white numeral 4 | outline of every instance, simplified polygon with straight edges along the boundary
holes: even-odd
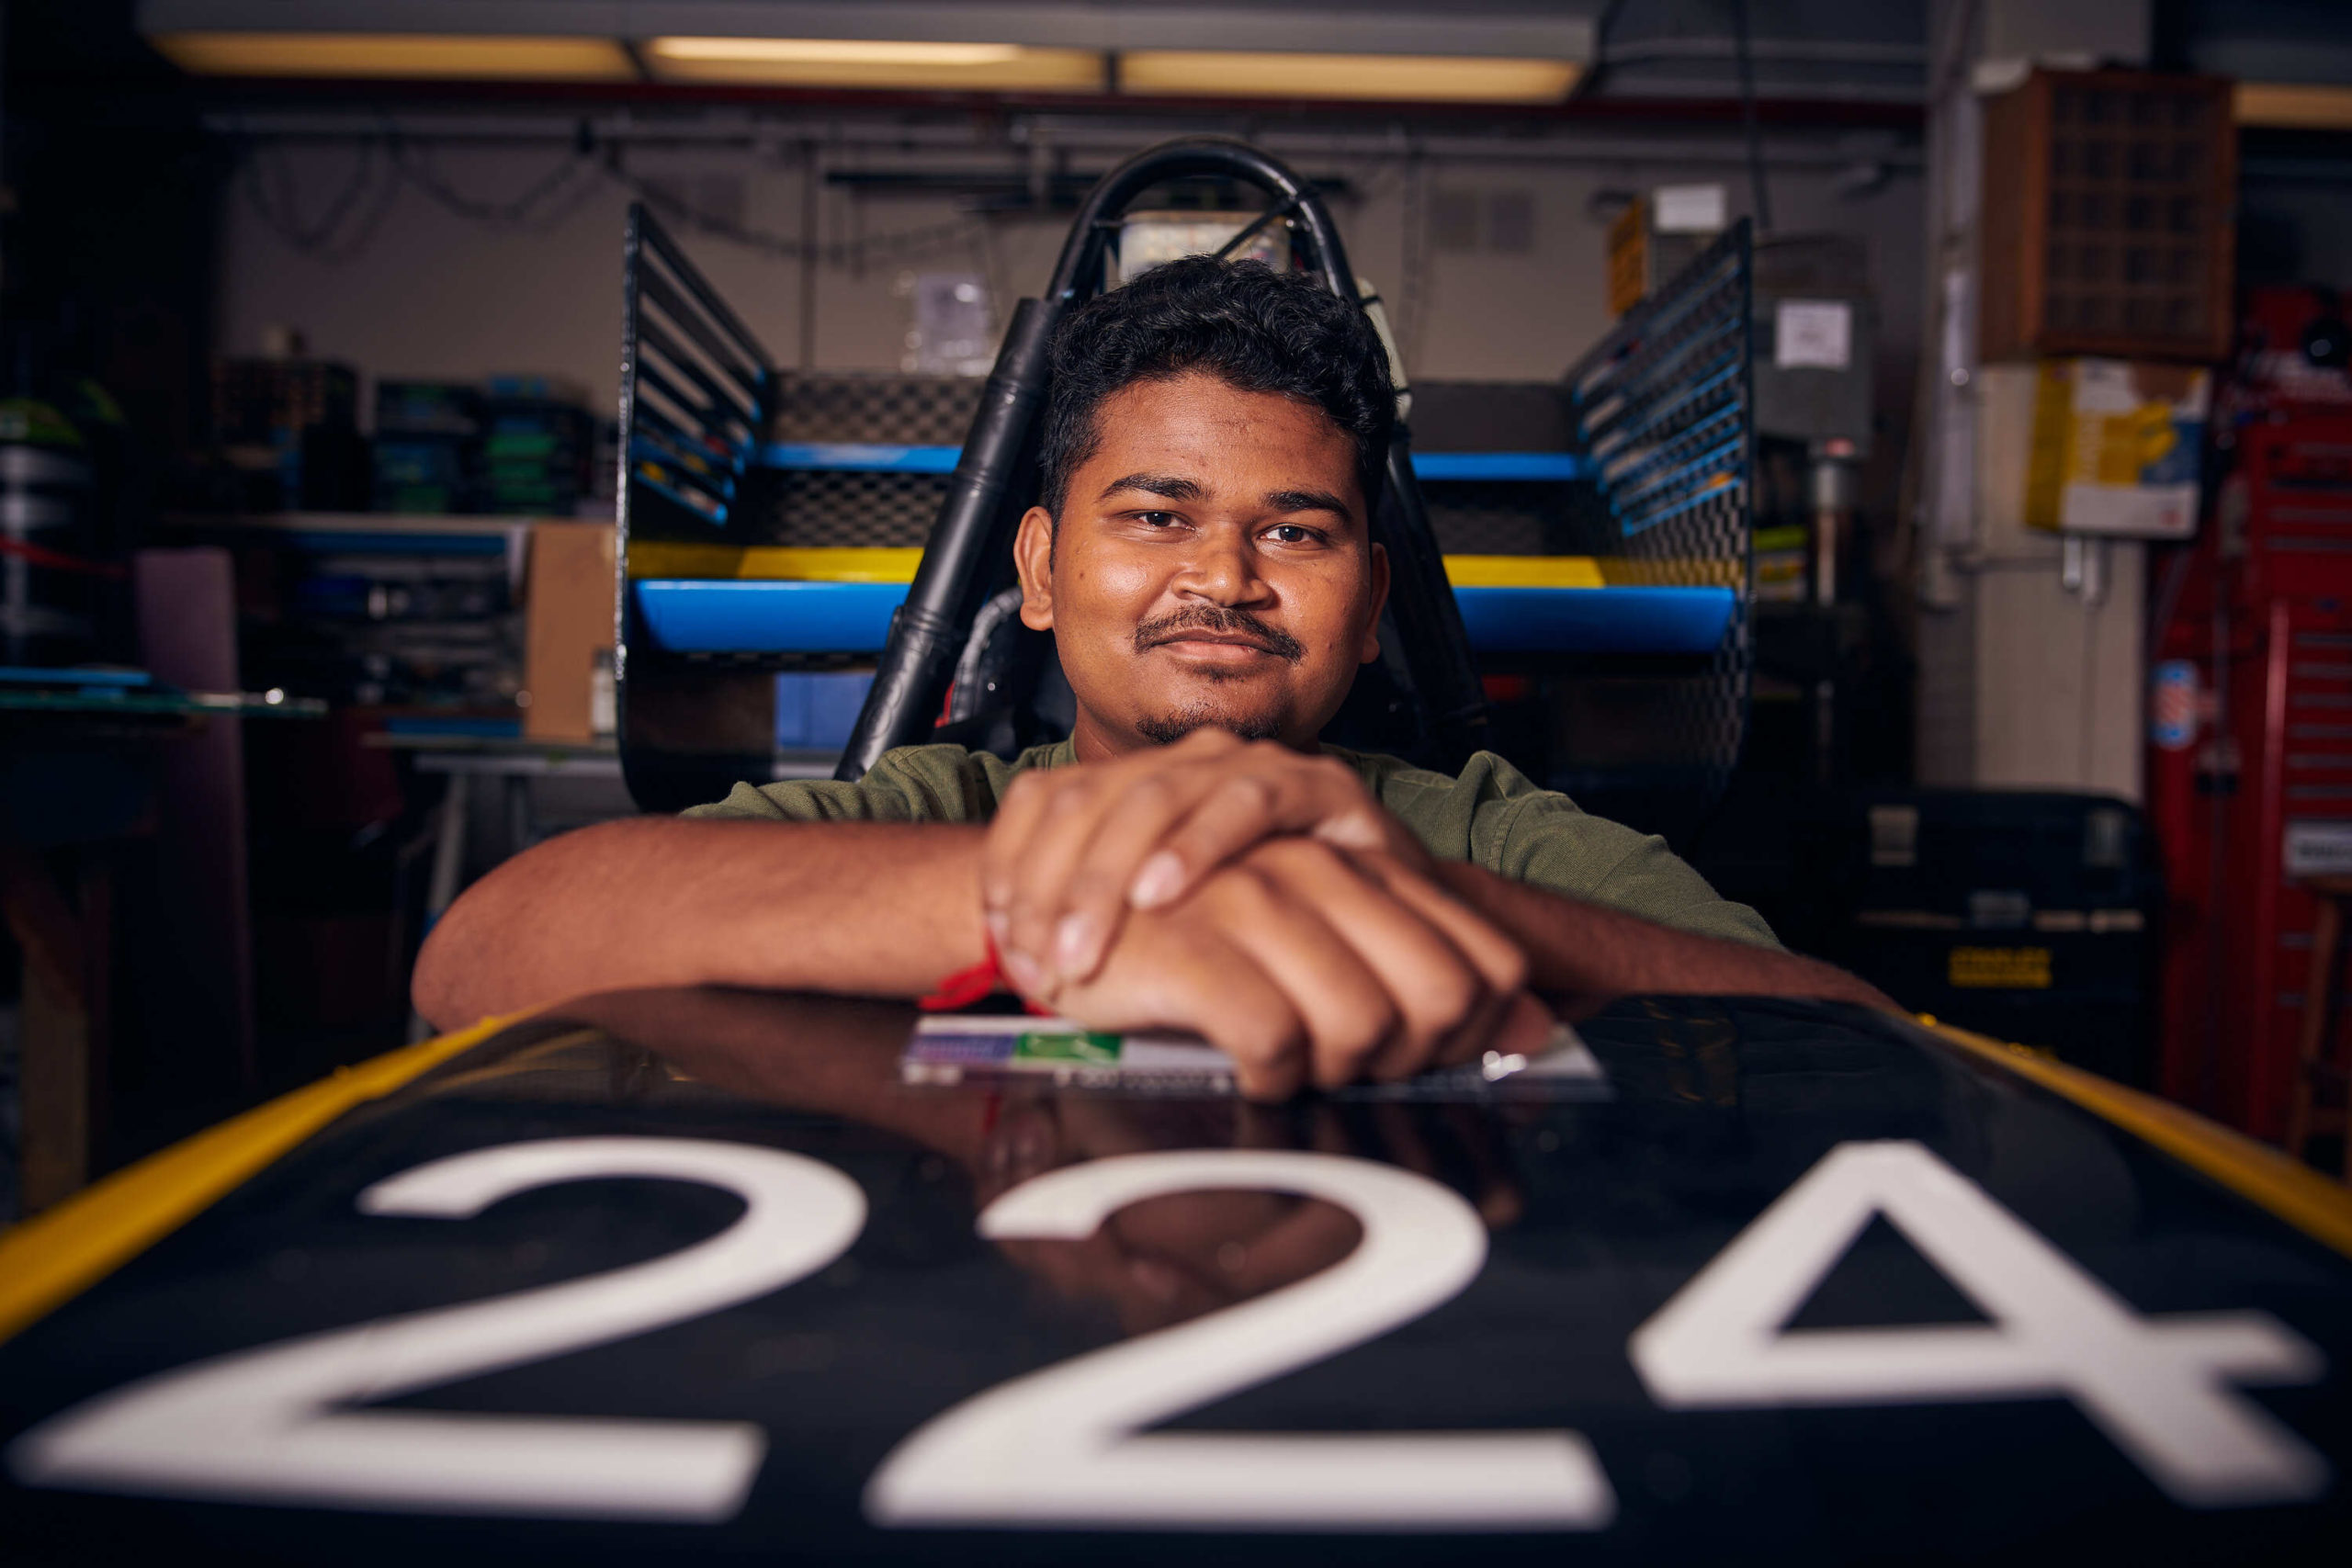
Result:
[[[2234,1382],[2286,1383],[2317,1382],[2324,1366],[2315,1348],[2266,1314],[2249,1312],[2142,1316],[1920,1144],[1887,1142],[1844,1144],[1812,1168],[1632,1337],[1630,1354],[1655,1399],[1670,1408],[2068,1397],[2176,1501],[2199,1508],[2290,1502],[2316,1496],[2329,1483],[2327,1461],[2231,1385]],[[1992,1320],[1991,1324],[1785,1332],[1783,1328],[1877,1213],[1882,1213]]]

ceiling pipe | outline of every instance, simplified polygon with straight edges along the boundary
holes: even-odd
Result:
[[[1034,140],[1070,152],[1124,154],[1159,135],[1155,127],[1130,121],[1098,124],[1035,119],[1009,124],[1000,137],[989,137],[977,127],[861,124],[838,120],[797,122],[778,117],[741,117],[693,125],[649,123],[625,116],[594,118],[271,113],[208,115],[202,124],[213,133],[241,138],[342,144],[396,134],[409,141],[542,145],[577,142],[583,126],[593,142],[634,145],[772,147],[780,141],[885,151],[994,152],[1027,149]],[[1704,137],[1634,140],[1589,133],[1556,133],[1542,138],[1298,131],[1261,127],[1250,135],[1255,143],[1287,157],[1378,160],[1413,154],[1453,162],[1508,164],[1744,164],[1746,149],[1713,133]],[[1889,137],[1874,137],[1861,149],[1846,138],[1812,144],[1782,139],[1763,143],[1766,163],[1781,167],[1849,167],[1860,159],[1904,170],[1920,167],[1920,153]]]

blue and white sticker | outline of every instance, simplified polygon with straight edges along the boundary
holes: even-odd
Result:
[[[2161,661],[2154,669],[2151,709],[2151,729],[2153,741],[2160,750],[2183,750],[2195,744],[2200,721],[2202,703],[2196,664],[2184,659]]]

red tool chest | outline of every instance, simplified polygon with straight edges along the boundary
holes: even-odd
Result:
[[[2204,535],[2160,575],[2148,805],[2167,882],[2161,996],[2160,1086],[2166,1094],[2269,1140],[2284,1136],[2316,909],[2299,875],[2352,874],[2352,412],[2276,399],[2256,406],[2236,431],[2234,463]],[[2341,1033],[2347,1010],[2339,1000],[2334,1027]]]

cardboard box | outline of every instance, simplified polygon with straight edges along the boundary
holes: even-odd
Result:
[[[1728,224],[1726,187],[1719,184],[1662,186],[1636,197],[1611,223],[1608,235],[1608,303],[1612,316],[1622,315],[1676,276],[1705,249]]]
[[[2202,368],[2099,359],[2065,359],[2042,362],[2037,375],[2025,511],[2027,525],[2041,529],[2150,539],[2184,539],[2193,535],[2197,522],[2203,444],[2211,399],[2211,375]]]
[[[596,694],[599,666],[610,672],[616,618],[615,530],[610,525],[542,520],[530,525],[526,594],[526,685],[525,734],[531,739],[589,741],[599,733]],[[604,730],[610,730],[608,699],[605,705]]]

